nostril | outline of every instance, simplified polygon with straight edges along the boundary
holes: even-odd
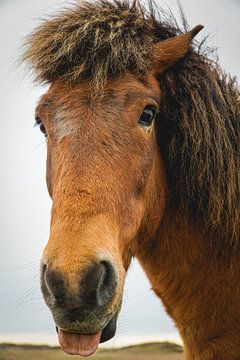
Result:
[[[97,264],[92,265],[86,272],[82,278],[80,284],[80,300],[84,307],[89,309],[98,306],[102,306],[113,297],[116,287],[117,283],[117,279],[115,270],[113,266],[110,262],[106,261],[102,261]]]
[[[102,268],[101,278],[100,278],[97,290],[97,294],[98,302],[99,306],[103,305],[106,301],[110,299],[114,294],[117,283],[116,274],[114,268],[110,262],[106,261],[102,261],[101,260],[100,265]]]
[[[43,291],[44,289],[44,284],[45,286],[45,293],[46,291],[54,296],[56,300],[61,303],[63,300],[65,292],[64,286],[64,282],[62,277],[57,271],[53,270],[47,266],[45,264],[43,267],[43,276]]]

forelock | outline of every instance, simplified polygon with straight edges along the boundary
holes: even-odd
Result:
[[[129,71],[138,75],[145,75],[150,65],[150,56],[152,44],[154,40],[153,29],[154,20],[152,14],[141,6],[138,2],[100,0],[96,2],[76,2],[73,7],[66,9],[53,17],[44,21],[27,39],[24,59],[30,63],[38,81],[51,83],[57,79],[61,79],[75,84],[83,79],[91,79],[95,85],[105,82],[109,78],[120,74],[125,71]]]

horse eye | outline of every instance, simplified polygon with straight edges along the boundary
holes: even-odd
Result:
[[[157,109],[151,106],[146,106],[143,111],[138,121],[139,125],[147,130],[152,126],[150,125],[152,125]]]
[[[44,136],[48,136],[47,135],[46,129],[42,121],[40,120],[42,119],[36,118],[36,125],[38,125],[40,130],[44,135]]]

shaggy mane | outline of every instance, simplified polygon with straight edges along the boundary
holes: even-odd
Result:
[[[57,79],[61,78],[66,81],[73,83],[79,82],[83,79],[93,79],[94,86],[104,84],[108,78],[128,70],[138,75],[145,73],[150,64],[150,56],[153,40],[153,20],[150,14],[143,9],[137,2],[117,1],[100,0],[95,2],[76,2],[74,7],[66,9],[53,17],[43,22],[27,40],[26,45],[25,60],[29,61],[40,82],[52,82]]]
[[[240,94],[234,79],[224,74],[215,61],[211,60],[201,50],[201,46],[191,47],[187,56],[158,78],[162,92],[162,100],[158,125],[158,136],[160,149],[165,162],[171,197],[169,203],[170,211],[183,211],[190,215],[195,224],[208,234],[213,234],[223,251],[223,246],[228,248],[239,241],[240,233]],[[182,32],[174,19],[169,22],[160,9],[153,9],[151,2],[148,11],[137,2],[100,0],[92,3],[77,3],[72,7],[43,22],[28,39],[25,60],[29,61],[40,82],[53,82],[59,78],[72,83],[79,82],[83,79],[88,79],[97,85],[105,83],[107,79],[127,71],[142,76],[151,69],[151,48],[154,43],[176,35]]]

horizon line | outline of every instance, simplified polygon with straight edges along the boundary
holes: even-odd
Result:
[[[153,334],[147,335],[143,335],[137,334],[129,336],[125,336],[117,335],[113,338],[104,344],[100,344],[100,348],[117,348],[132,345],[138,345],[143,343],[156,342],[169,342],[177,344],[182,346],[183,343],[179,335],[175,333],[167,333],[163,335]],[[57,335],[46,333],[0,333],[0,343],[11,343],[17,345],[21,345],[58,346],[58,339]]]

